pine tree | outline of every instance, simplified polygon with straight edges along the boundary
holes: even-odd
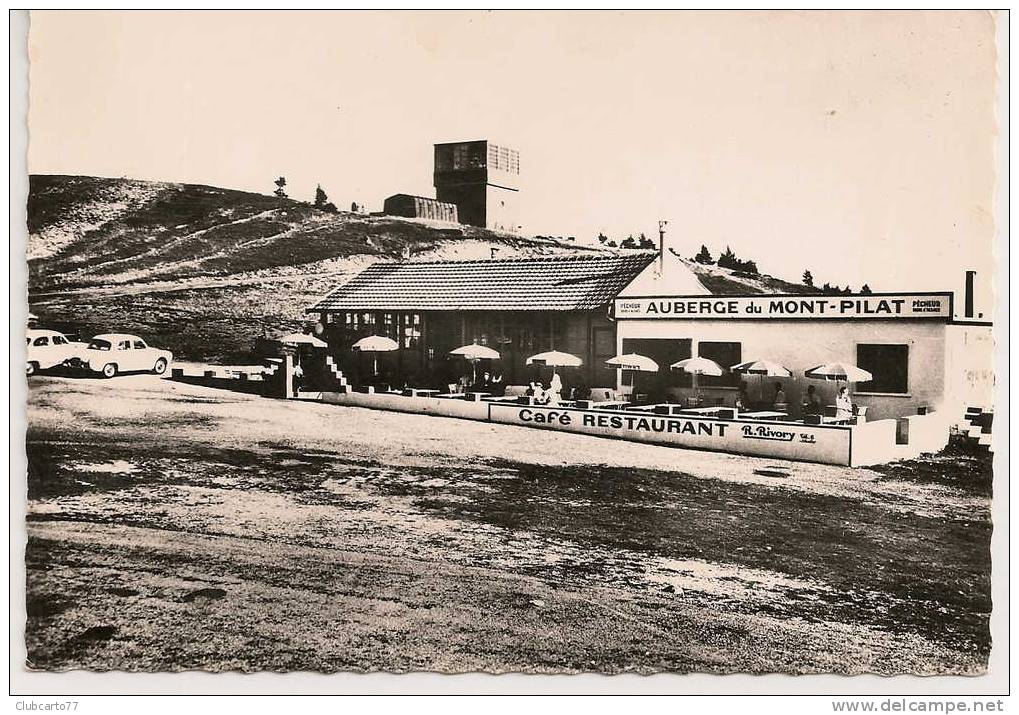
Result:
[[[609,241],[608,237],[602,232],[600,232],[597,237],[600,244],[607,245]]]
[[[317,185],[314,201],[314,205],[316,208],[323,209],[328,202],[328,197],[326,193],[322,188],[321,185]]]
[[[276,189],[274,192],[275,195],[280,198],[287,198],[287,194],[285,190],[285,187],[287,183],[285,177],[281,176],[275,180]]]
[[[718,259],[717,264],[719,267],[731,269],[737,269],[739,264],[738,258],[736,256],[729,246],[727,246],[725,251]]]
[[[872,290],[868,284],[863,284],[859,291],[861,295],[868,295],[872,294]]]
[[[702,244],[700,250],[694,258],[695,262],[705,265],[713,265],[715,262],[706,246]]]
[[[654,242],[650,239],[642,232],[639,237],[638,247],[644,249],[650,249],[655,248]]]
[[[802,277],[802,283],[809,287],[814,287],[814,280],[812,274],[809,270],[805,270]]]
[[[630,234],[625,240],[624,238],[621,244],[620,244],[622,248],[632,249],[637,248],[637,244],[632,234]]]

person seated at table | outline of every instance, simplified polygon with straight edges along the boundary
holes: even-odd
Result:
[[[472,384],[471,391],[478,392],[490,392],[490,387],[491,377],[490,373],[486,371]]]
[[[820,399],[817,395],[816,389],[813,385],[809,385],[803,402],[803,415],[818,415],[822,413],[822,407]]]
[[[734,406],[737,412],[745,412],[750,410],[750,402],[745,385],[741,385],[734,401]]]
[[[488,391],[494,396],[503,396],[505,392],[505,388],[503,376],[501,372],[495,372],[491,377]]]
[[[534,404],[543,405],[548,403],[549,397],[543,386],[540,382],[532,382],[532,396]]]
[[[775,382],[775,394],[772,401],[772,408],[777,412],[788,412],[788,405],[786,396],[782,384],[779,382]]]
[[[845,385],[839,389],[835,403],[835,421],[838,423],[847,423],[852,419],[853,413],[853,405],[849,396],[847,387]]]

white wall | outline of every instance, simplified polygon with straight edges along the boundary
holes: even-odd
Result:
[[[857,343],[904,344],[909,345],[908,394],[903,396],[887,396],[854,394],[854,402],[868,406],[867,420],[894,418],[915,414],[918,406],[925,405],[938,410],[943,404],[946,366],[945,345],[946,324],[928,321],[887,320],[883,321],[777,320],[757,321],[624,319],[617,322],[617,350],[621,352],[623,339],[657,338],[662,339],[692,338],[694,356],[699,341],[730,341],[742,343],[742,359],[768,359],[776,361],[793,371],[793,378],[781,378],[792,413],[798,415],[807,384],[815,384],[823,404],[833,404],[836,383],[804,379],[803,371],[824,362],[842,360],[855,364]],[[730,405],[735,395],[734,389],[704,388],[700,392],[706,397],[722,396]],[[747,379],[751,400],[758,399],[761,378],[751,376]],[[775,378],[764,378],[767,399],[773,394]],[[693,395],[696,388],[675,390],[678,396]]]
[[[967,407],[978,407],[988,410],[993,409],[994,379],[993,369],[994,355],[994,337],[990,326],[948,325],[946,333],[946,374],[947,378],[945,404],[953,419],[959,419]]]

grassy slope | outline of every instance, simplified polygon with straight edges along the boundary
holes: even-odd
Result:
[[[219,361],[244,360],[256,336],[301,328],[305,321],[304,308],[374,260],[397,259],[408,248],[416,255],[438,258],[486,258],[493,247],[505,256],[601,251],[543,239],[523,237],[466,226],[453,226],[342,212],[330,214],[298,201],[208,186],[77,176],[31,176],[28,206],[29,303],[45,325],[86,336],[115,329],[137,333],[185,358]],[[769,277],[742,278],[726,270],[686,261],[712,291],[721,294],[806,292],[808,288]]]
[[[484,241],[511,249],[527,248],[536,252],[565,249],[547,240],[525,239],[472,227],[434,227],[404,220],[347,213],[328,213],[289,199],[198,185],[170,184],[90,177],[34,176],[30,180],[29,212],[31,287],[35,292],[147,281],[213,277],[271,271],[356,256],[397,258],[406,247],[418,252],[432,250],[447,242]]]

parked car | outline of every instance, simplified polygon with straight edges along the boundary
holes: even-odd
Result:
[[[172,352],[148,346],[143,339],[137,336],[125,334],[102,334],[92,338],[80,359],[78,365],[82,368],[110,378],[122,372],[148,371],[158,375],[165,374],[172,361]]]
[[[80,358],[86,348],[86,344],[72,341],[64,334],[51,330],[34,328],[26,330],[26,375],[32,375],[39,371],[69,364],[76,358]]]

